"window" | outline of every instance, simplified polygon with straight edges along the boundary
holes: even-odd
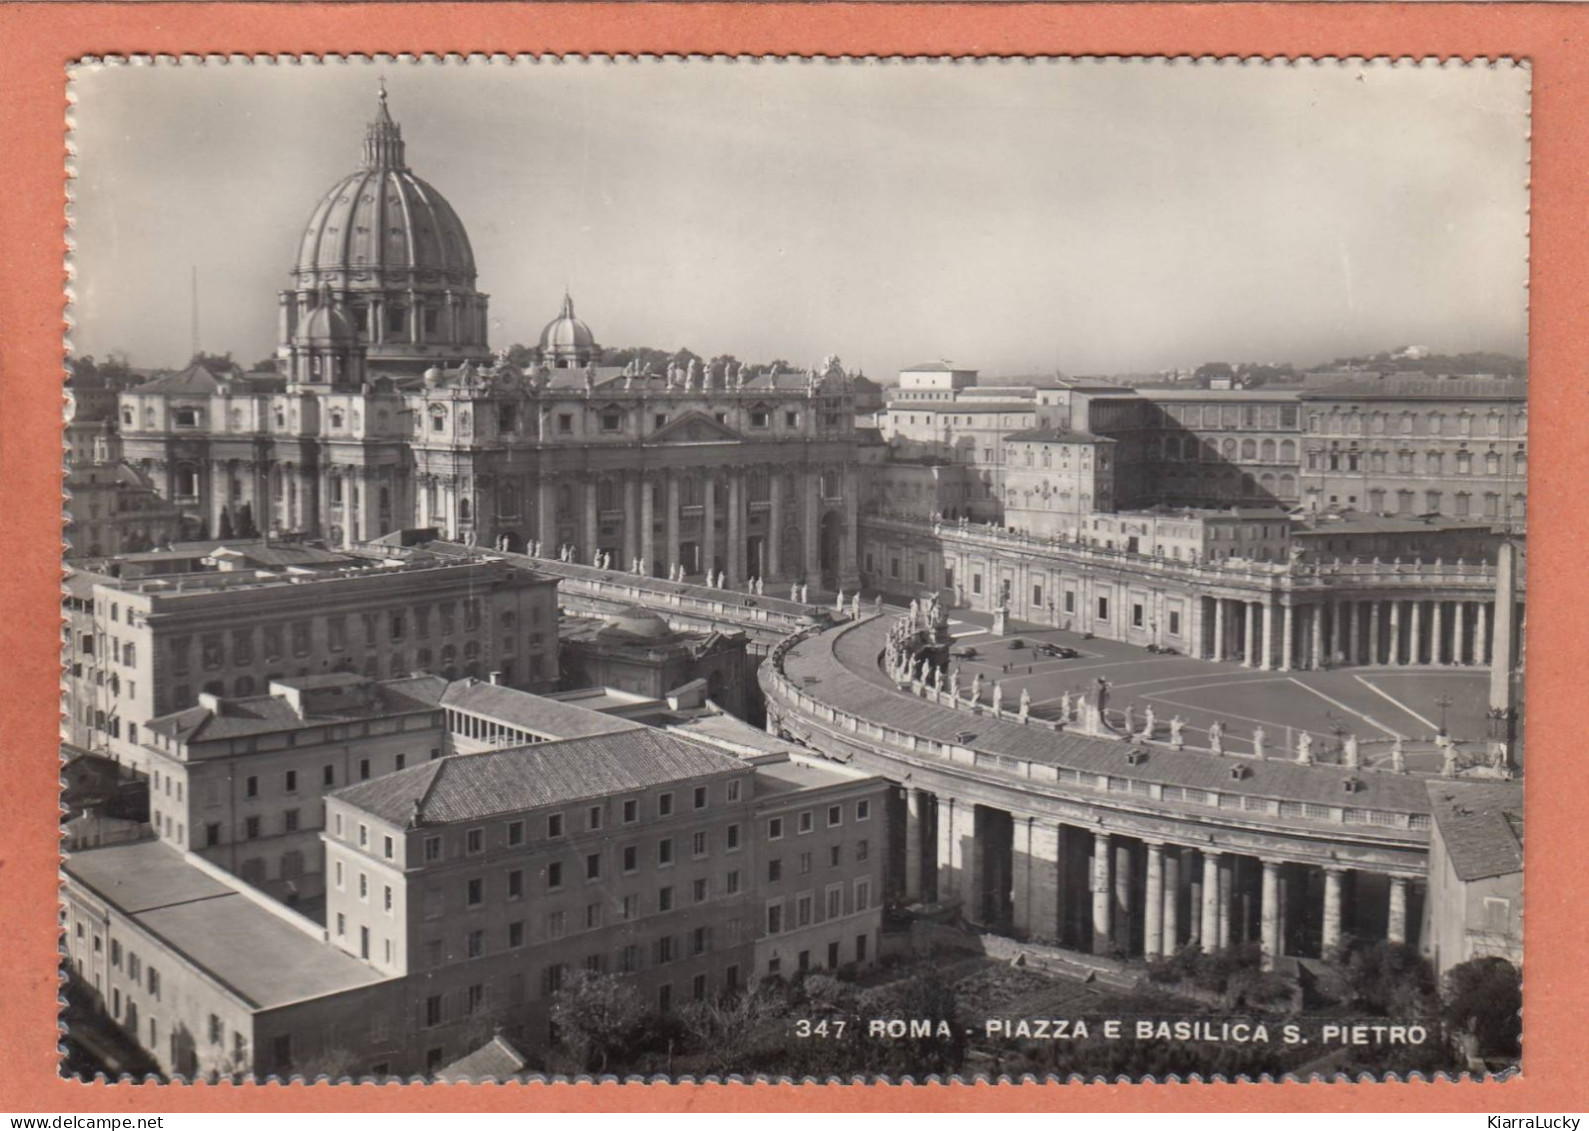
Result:
[[[1109,619],[1109,598],[1100,596],[1097,600],[1097,620],[1106,621]]]
[[[466,884],[466,905],[470,907],[476,907],[483,904],[483,880],[477,877],[469,879]]]
[[[671,865],[673,861],[673,851],[674,843],[672,837],[662,839],[658,846],[658,867]]]
[[[564,911],[558,910],[550,913],[547,918],[547,932],[549,938],[562,938],[566,932],[566,917]]]
[[[521,948],[524,944],[524,920],[514,920],[507,925],[507,946],[511,949]]]
[[[854,894],[854,909],[857,913],[867,910],[870,906],[870,889],[871,883],[870,878],[863,878],[855,881]]]
[[[245,837],[250,840],[259,838],[260,834],[260,818],[257,816],[251,816],[246,818],[245,823]]]
[[[675,960],[675,939],[671,936],[662,936],[654,941],[655,965],[668,965]],[[663,1008],[667,1008],[665,1000]],[[669,987],[664,987],[665,992]]]
[[[658,813],[660,817],[667,817],[672,815],[673,809],[673,795],[670,791],[659,795],[658,800]]]
[[[555,861],[549,863],[547,867],[547,888],[552,891],[559,890],[562,886],[562,863]]]
[[[573,421],[572,414],[563,413],[558,415],[557,420],[557,431],[561,434],[568,434],[572,433],[573,427]]]
[[[587,829],[591,831],[599,830],[602,826],[602,818],[603,814],[600,806],[593,806],[589,808],[587,815]]]
[[[625,874],[630,874],[638,871],[638,848],[632,845],[622,848],[622,869]]]
[[[725,833],[725,842],[726,850],[730,852],[737,851],[740,846],[740,825],[736,823],[728,826]]]
[[[563,818],[562,814],[551,814],[547,820],[547,834],[548,838],[557,838],[563,836]]]
[[[842,825],[842,806],[834,805],[828,808],[827,815],[827,824],[830,828]]]
[[[518,899],[523,897],[523,871],[516,869],[507,872],[507,895],[509,899]]]
[[[394,838],[388,835],[383,837],[383,855],[385,859],[392,860],[395,856],[395,845]]]
[[[870,816],[870,800],[859,800],[856,804],[856,819],[858,822],[868,820]]]
[[[427,997],[425,1005],[425,1027],[434,1027],[442,1024],[443,1018],[442,998],[439,994]]]
[[[805,893],[797,897],[795,923],[799,928],[810,925],[812,921],[813,899],[809,893]]]
[[[299,826],[299,809],[289,809],[284,811],[284,831],[290,833],[298,830]]]
[[[706,807],[708,802],[708,791],[706,787],[701,786],[695,788],[693,792],[693,802],[694,808],[698,810]]]
[[[258,778],[255,776],[250,776],[246,779],[245,786],[245,796],[248,798],[254,798],[258,796]]]
[[[830,920],[842,916],[842,885],[835,884],[826,889],[826,898],[825,917]]]
[[[466,830],[466,853],[473,855],[484,853],[484,830],[480,828]]]
[[[623,802],[622,813],[622,817],[623,823],[628,824],[635,823],[638,819],[638,800],[634,799],[628,799]]]
[[[768,825],[768,840],[778,840],[783,838],[783,822],[782,818],[770,818]]]
[[[738,780],[734,780],[727,783],[726,800],[731,803],[739,802],[741,794],[741,782]]]
[[[360,848],[365,848],[368,844],[368,825],[360,823],[358,831],[358,844]]]
[[[391,885],[384,885],[383,890],[383,910],[388,913],[392,912],[394,904],[394,894]]]
[[[599,853],[586,855],[586,875],[587,881],[599,879],[601,874],[601,857]]]
[[[812,811],[804,811],[799,814],[797,818],[797,830],[799,834],[806,834],[813,831],[814,823],[814,815]]]
[[[360,780],[368,780],[371,776],[371,764],[369,758],[359,760],[359,772]]]
[[[767,904],[766,912],[767,916],[767,935],[775,935],[781,933],[783,928],[783,907],[781,903]]]
[[[773,859],[768,861],[768,883],[775,883],[781,881],[782,877],[782,868],[781,859]]]
[[[468,958],[478,958],[484,955],[484,932],[480,929],[469,931],[466,941],[466,953]]]
[[[830,854],[830,867],[839,867],[842,862],[842,845],[832,845],[829,850]]]
[[[869,855],[869,844],[868,840],[863,838],[856,842],[856,858],[857,862],[863,862],[867,860]]]
[[[423,851],[425,862],[431,863],[443,860],[442,839],[439,835],[425,838]]]
[[[601,925],[601,903],[588,903],[585,908],[584,927],[588,930],[598,929]]]
[[[740,889],[740,874],[738,870],[731,870],[725,874],[725,890],[726,894],[733,895],[738,893]]]
[[[812,869],[813,854],[808,851],[800,853],[798,866],[800,875],[805,875],[810,873]]]
[[[707,855],[709,847],[709,834],[705,831],[697,831],[692,838],[692,858],[699,859]]]
[[[659,912],[667,912],[673,910],[674,900],[674,890],[672,886],[664,886],[658,890],[658,908]]]
[[[621,905],[621,918],[625,921],[631,921],[637,918],[639,914],[639,896],[630,894],[623,897]]]
[[[322,781],[324,786],[333,786],[335,783],[335,769],[334,765],[328,764],[323,766]]]
[[[709,893],[709,881],[704,878],[699,878],[693,881],[692,893],[694,903],[700,903],[704,902],[708,899]]]

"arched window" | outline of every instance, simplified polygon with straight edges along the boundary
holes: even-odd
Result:
[[[198,493],[198,474],[197,469],[194,465],[187,463],[180,463],[175,470],[175,492],[178,498],[189,499],[196,498]]]
[[[1288,464],[1296,462],[1297,456],[1297,447],[1295,441],[1289,440],[1283,440],[1280,446],[1280,462]]]
[[[331,410],[329,416],[331,428],[339,430],[343,428],[345,423],[345,413],[339,408]]]
[[[1296,497],[1296,482],[1295,477],[1289,474],[1282,474],[1279,478],[1279,496],[1282,498],[1291,499]]]
[[[442,432],[446,430],[447,416],[447,410],[445,406],[440,404],[432,404],[429,409],[429,416],[431,423],[431,431],[436,432]]]
[[[122,421],[125,426],[131,427],[134,423],[134,415],[133,410],[129,407],[123,407],[121,415]]]
[[[1241,445],[1241,458],[1246,461],[1256,460],[1258,450],[1256,441],[1250,438],[1243,441]]]
[[[1238,446],[1237,441],[1232,438],[1226,438],[1222,444],[1222,453],[1225,459],[1230,460],[1237,458]]]
[[[470,521],[472,512],[471,504],[469,498],[465,496],[461,496],[458,500],[458,514],[460,521]]]
[[[1274,440],[1270,439],[1266,439],[1261,442],[1260,451],[1262,461],[1266,463],[1274,463],[1276,455],[1276,445]]]

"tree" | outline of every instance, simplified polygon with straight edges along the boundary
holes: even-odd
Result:
[[[695,1047],[714,1058],[711,1071],[724,1075],[745,1070],[747,1066],[755,1063],[767,1048],[782,1049],[788,1028],[787,1005],[776,988],[764,983],[756,989],[735,995],[687,1003],[680,1015],[686,1034]]]
[[[1479,1055],[1484,1057],[1515,1058],[1520,1055],[1521,1005],[1520,971],[1504,958],[1491,956],[1472,959],[1452,968],[1445,976],[1443,1016],[1452,1030],[1470,1033],[1477,1041]]]
[[[230,540],[235,537],[231,516],[229,508],[222,508],[217,535],[220,540]]]
[[[640,996],[630,980],[621,976],[582,972],[553,997],[550,1013],[559,1044],[587,1071],[604,1072],[610,1055],[621,1050],[638,1032],[647,1012]]]
[[[509,363],[520,369],[525,369],[534,365],[536,352],[535,348],[521,343],[514,343],[508,348],[507,357]]]
[[[1339,950],[1352,1007],[1374,1014],[1399,1019],[1425,1018],[1433,1013],[1436,1002],[1434,978],[1427,963],[1413,946],[1381,940],[1372,941],[1347,938]]]
[[[214,354],[200,351],[193,354],[188,363],[188,367],[197,366],[202,366],[212,373],[221,374],[234,371],[238,368],[232,357],[232,353],[228,351],[224,354]]]

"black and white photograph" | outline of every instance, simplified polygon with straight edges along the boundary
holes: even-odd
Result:
[[[496,57],[197,57],[84,59],[70,69],[61,765],[62,1074],[77,1078],[454,1082],[560,1079],[1314,1079],[1509,1075],[1522,1069],[1530,67],[1512,59]]]

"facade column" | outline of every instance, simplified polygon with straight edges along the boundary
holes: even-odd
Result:
[[[962,915],[973,922],[982,922],[984,910],[982,898],[981,867],[981,850],[975,835],[975,805],[969,801],[956,804],[953,813],[953,861],[959,881],[959,893],[962,903]]]
[[[1234,860],[1221,856],[1217,872],[1218,904],[1218,926],[1217,939],[1219,949],[1224,950],[1231,946],[1233,917],[1231,911],[1234,882]]]
[[[1220,885],[1219,877],[1221,853],[1204,850],[1201,854],[1201,899],[1199,937],[1204,953],[1211,953],[1219,948],[1221,909],[1219,899]]]
[[[1431,664],[1438,666],[1444,663],[1444,629],[1443,602],[1436,600],[1431,605]]]
[[[1279,670],[1284,671],[1292,670],[1295,651],[1295,607],[1289,603],[1285,603],[1282,608],[1282,651],[1280,659]]]
[[[1312,654],[1310,667],[1314,670],[1320,670],[1323,666],[1325,653],[1324,646],[1325,615],[1326,607],[1322,602],[1311,606],[1310,613]]]
[[[1181,884],[1181,849],[1173,848],[1166,852],[1164,864],[1163,929],[1162,953],[1167,956],[1173,955],[1179,946],[1179,895]]]
[[[652,576],[655,568],[654,528],[655,522],[655,485],[648,479],[643,479],[639,485],[640,497],[640,556],[642,560],[642,574],[647,577]]]
[[[816,590],[821,586],[820,536],[821,478],[820,471],[813,469],[806,474],[804,486],[805,506],[805,521],[803,525],[804,572],[806,583]]]
[[[908,903],[918,902],[921,898],[923,832],[922,821],[924,807],[928,799],[922,790],[915,788],[907,788],[905,794],[904,897]]]
[[[1252,668],[1257,666],[1256,656],[1257,652],[1257,629],[1259,618],[1257,603],[1252,602],[1244,602],[1244,609],[1246,625],[1245,642],[1245,652],[1241,666]]]
[[[1107,953],[1110,945],[1112,930],[1112,904],[1110,874],[1111,836],[1107,832],[1097,831],[1094,835],[1091,884],[1092,898],[1093,952],[1097,954]]]
[[[767,565],[767,580],[776,580],[782,577],[781,547],[783,523],[782,518],[782,501],[784,477],[775,469],[769,471],[769,504],[765,550]]]
[[[1279,879],[1279,863],[1269,860],[1262,860],[1261,943],[1264,968],[1272,970],[1275,960],[1281,954],[1281,925],[1283,921]]]
[[[1354,627],[1357,611],[1355,601],[1342,601],[1337,604],[1337,643],[1344,665],[1356,665],[1356,646]]]
[[[1267,598],[1261,603],[1262,611],[1261,640],[1259,646],[1259,660],[1258,667],[1262,670],[1271,670],[1275,665],[1273,661],[1274,639],[1274,618],[1275,606],[1272,598]]]
[[[1407,881],[1400,877],[1391,877],[1389,883],[1389,909],[1387,929],[1387,941],[1394,943],[1405,943],[1407,939]]]
[[[1371,667],[1377,665],[1379,661],[1381,647],[1381,621],[1380,610],[1381,602],[1377,600],[1369,602],[1368,663]]]
[[[585,515],[581,561],[586,564],[593,564],[599,538],[598,483],[593,478],[585,483],[584,490]]]
[[[666,476],[665,523],[665,549],[666,553],[665,572],[666,576],[672,576],[676,566],[680,564],[680,522],[679,507],[680,487],[677,473],[670,469]]]
[[[704,471],[701,479],[703,495],[702,532],[699,544],[699,571],[703,574],[715,573],[716,569],[715,563],[717,542],[716,531],[716,521],[717,473],[713,471]]]
[[[1164,845],[1148,842],[1147,847],[1146,876],[1144,910],[1144,955],[1149,958],[1159,957],[1164,953],[1163,940],[1164,868]]]
[[[1417,665],[1421,664],[1423,652],[1421,633],[1421,617],[1423,602],[1419,600],[1410,601],[1409,623],[1409,639],[1408,660],[1410,664]]]
[[[1477,665],[1487,666],[1489,662],[1487,631],[1487,625],[1489,605],[1485,601],[1475,602],[1475,629],[1473,662]]]
[[[1226,658],[1225,641],[1225,600],[1220,597],[1213,597],[1214,612],[1213,643],[1214,654],[1213,658],[1218,661],[1222,661]]]
[[[621,571],[631,570],[634,559],[639,555],[639,540],[636,529],[642,519],[638,502],[638,485],[636,479],[631,475],[625,477],[623,484],[623,529],[622,560],[618,565]]]
[[[555,514],[555,485],[549,477],[540,479],[537,485],[537,528],[536,537],[541,543],[541,556],[546,557],[555,557],[557,550],[556,542],[557,532]],[[433,524],[435,516],[431,515]]]
[[[1400,600],[1392,600],[1389,604],[1389,630],[1390,642],[1389,663],[1394,666],[1402,664],[1401,655]]]
[[[746,567],[745,554],[746,550],[743,526],[744,498],[742,469],[735,468],[728,472],[727,499],[728,510],[727,523],[727,570],[730,583],[741,585],[747,580],[749,573]]]
[[[1323,956],[1328,959],[1340,945],[1342,920],[1342,884],[1343,868],[1326,867],[1324,871],[1325,881],[1321,948]]]
[[[1468,636],[1466,620],[1467,601],[1455,601],[1453,605],[1454,616],[1453,651],[1453,663],[1459,665],[1467,665],[1467,646]]]

